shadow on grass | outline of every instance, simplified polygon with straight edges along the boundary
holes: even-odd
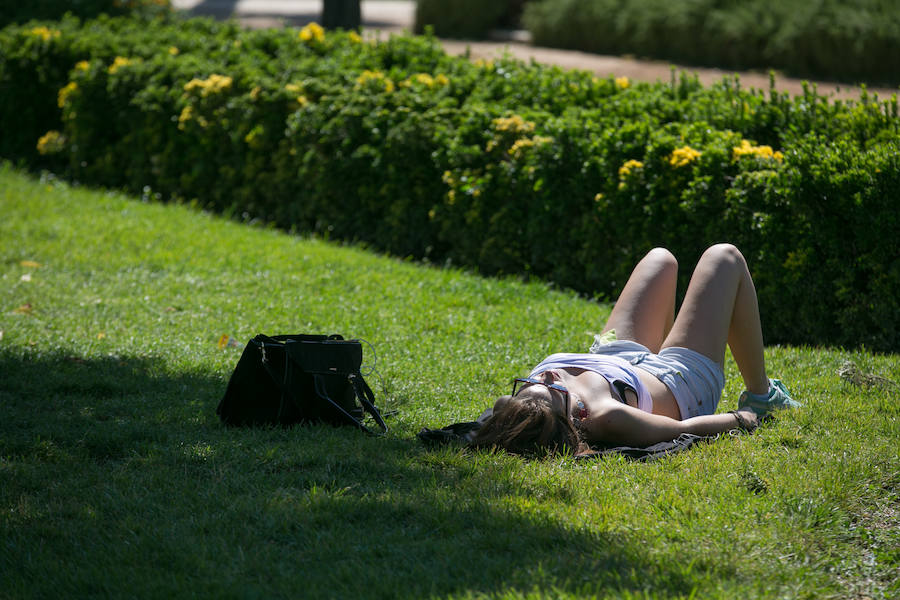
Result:
[[[213,411],[224,384],[223,377],[194,373],[172,375],[160,359],[132,357],[83,358],[27,352],[0,354],[0,510],[14,514],[23,497],[42,510],[42,518],[11,517],[0,525],[15,572],[11,587],[39,596],[60,589],[82,594],[96,583],[73,571],[46,569],[77,551],[112,595],[132,594],[142,581],[153,582],[154,594],[179,596],[198,586],[208,595],[282,597],[417,597],[538,591],[601,594],[618,591],[666,590],[670,595],[689,594],[698,582],[675,565],[664,565],[650,558],[641,543],[607,525],[575,526],[561,517],[579,512],[568,489],[523,480],[521,469],[477,465],[461,455],[428,453],[413,440],[369,437],[347,428],[233,429],[220,425]]]
[[[163,443],[174,435],[181,434],[212,421],[209,404],[221,392],[222,380],[198,374],[165,375],[162,361],[150,358],[112,356],[88,359],[60,352],[39,353],[26,350],[21,355],[0,351],[0,404],[3,413],[0,421],[3,443],[1,454],[15,454],[30,447],[37,438],[79,451],[79,457],[97,460],[119,459],[127,456],[145,443]]]

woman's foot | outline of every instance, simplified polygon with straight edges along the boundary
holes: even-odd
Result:
[[[741,394],[738,405],[740,409],[748,409],[753,412],[758,416],[764,416],[775,410],[799,407],[803,405],[791,398],[788,391],[781,381],[776,379],[770,379],[769,392],[764,395],[754,394],[746,390]]]

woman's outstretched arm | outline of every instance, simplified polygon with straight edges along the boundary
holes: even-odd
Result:
[[[627,445],[641,447],[674,439],[683,433],[702,436],[713,435],[741,427],[745,425],[752,429],[758,424],[758,418],[752,410],[740,410],[741,422],[735,415],[730,413],[707,415],[678,420],[664,416],[647,413],[633,407],[612,401],[591,417],[582,429],[588,443],[601,443],[609,445]]]

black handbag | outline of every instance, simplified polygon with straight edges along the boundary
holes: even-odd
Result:
[[[225,424],[244,426],[271,425],[292,425],[300,423],[330,423],[336,426],[351,425],[372,433],[363,421],[367,412],[384,433],[388,429],[379,410],[375,406],[374,394],[361,374],[362,346],[359,340],[345,340],[341,335],[286,335],[274,336],[256,335],[246,346],[232,374],[224,395],[217,408],[217,413]]]

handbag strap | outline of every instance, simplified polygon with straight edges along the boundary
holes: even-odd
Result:
[[[370,388],[363,379],[361,375],[353,374],[348,375],[357,398],[363,406],[364,410],[370,414],[382,430],[381,434],[387,433],[388,428],[381,415],[379,410],[374,406],[374,396]],[[380,435],[369,428],[360,420],[350,414],[341,406],[332,400],[328,394],[320,375],[313,375],[317,394],[342,414],[351,422],[360,429],[370,434],[376,435]],[[291,393],[290,397],[296,404],[296,400]]]
[[[375,400],[374,394],[360,372],[349,376],[351,382],[356,393],[357,397],[364,408],[372,417],[380,427],[384,434],[389,430],[380,412],[374,404]]]

